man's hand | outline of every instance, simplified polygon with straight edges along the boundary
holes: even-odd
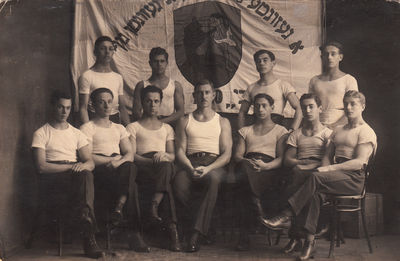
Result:
[[[109,168],[114,169],[118,168],[121,164],[120,161],[122,158],[122,156],[121,155],[117,155],[115,156],[114,156],[112,160],[107,164],[105,165]]]
[[[252,163],[254,166],[254,170],[258,172],[265,170],[269,170],[270,168],[268,163],[266,163],[260,159],[252,159]]]
[[[79,163],[76,163],[71,166],[71,170],[75,173],[81,172],[85,170],[89,170],[85,164],[81,162],[77,162]]]
[[[153,163],[168,162],[170,162],[170,160],[167,153],[165,152],[160,152],[162,151],[155,153],[153,156]]]
[[[209,169],[207,166],[199,166],[195,168],[194,169],[194,174],[193,172],[194,177],[199,178],[201,178],[208,174],[210,170]]]
[[[330,165],[326,166],[322,166],[318,168],[317,169],[318,172],[326,172],[331,170],[331,169]]]

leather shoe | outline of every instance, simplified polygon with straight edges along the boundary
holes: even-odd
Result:
[[[137,252],[142,252],[146,253],[150,252],[150,247],[147,246],[139,232],[133,232],[129,234],[128,240],[129,248]]]
[[[287,245],[284,247],[282,251],[287,254],[297,251],[300,251],[302,248],[302,241],[299,239],[297,239],[291,238]]]
[[[170,246],[170,250],[174,252],[178,252],[182,251],[182,249],[179,238],[179,235],[175,224],[171,224],[169,227],[170,238],[171,242]]]
[[[248,251],[250,247],[250,240],[248,235],[246,234],[241,234],[239,237],[239,241],[235,249],[238,251]]]
[[[95,239],[94,234],[90,234],[89,236],[84,238],[83,245],[85,256],[86,256],[93,259],[97,259],[101,257],[105,256],[105,253],[99,248]]]
[[[185,251],[188,252],[196,252],[200,250],[200,246],[198,238],[199,234],[195,232],[192,236],[187,247]]]
[[[291,217],[284,215],[278,215],[278,216],[271,218],[267,218],[259,217],[260,220],[263,225],[270,229],[275,230],[280,230],[289,228],[291,225]]]
[[[314,257],[315,251],[315,240],[310,241],[306,240],[303,247],[301,255],[297,257],[297,260],[304,261],[302,260],[307,260]]]

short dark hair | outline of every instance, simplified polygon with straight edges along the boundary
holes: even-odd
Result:
[[[344,48],[343,44],[339,43],[341,42],[334,41],[330,41],[324,44],[320,47],[320,51],[323,52],[327,46],[333,46],[337,48],[338,48],[340,54],[343,54],[344,52]]]
[[[213,82],[208,79],[202,79],[198,81],[197,81],[195,85],[194,86],[194,91],[196,91],[199,86],[206,85],[210,85],[214,91],[214,86]]]
[[[270,106],[274,105],[274,99],[269,95],[265,93],[259,93],[254,97],[253,101],[253,105],[257,99],[259,99],[263,98],[267,100]]]
[[[265,53],[268,54],[269,58],[270,56],[271,61],[275,61],[275,56],[271,51],[263,49],[260,50],[259,49],[256,53],[255,52],[253,56],[255,63],[256,61],[260,55],[265,54]]]
[[[115,50],[117,47],[116,43],[109,37],[107,36],[101,36],[97,38],[95,42],[94,48],[94,52],[96,53],[101,43],[107,41],[112,43],[114,47]]]
[[[160,55],[164,55],[167,62],[168,62],[168,56],[169,56],[165,49],[160,47],[154,47],[156,48],[152,48],[149,54],[149,60],[152,61],[156,56]]]
[[[163,97],[163,93],[161,89],[153,85],[149,85],[147,86],[141,90],[140,95],[142,103],[143,102],[145,98],[148,93],[159,93],[160,97],[160,101],[162,101]]]
[[[350,90],[346,92],[343,99],[344,102],[344,98],[349,97],[353,98],[357,98],[359,99],[361,104],[366,105],[366,99],[364,94],[358,91],[352,90]]]
[[[50,100],[50,104],[54,105],[61,99],[67,99],[72,100],[71,92],[66,90],[54,90],[51,95]]]
[[[322,103],[319,97],[316,95],[312,93],[305,93],[307,94],[303,94],[300,99],[300,104],[303,100],[310,99],[314,99],[314,100],[319,108],[322,104]]]
[[[105,92],[110,94],[114,100],[114,96],[111,90],[107,88],[103,87],[101,88],[95,89],[90,95],[90,101],[91,99],[92,103],[94,103],[98,95]]]

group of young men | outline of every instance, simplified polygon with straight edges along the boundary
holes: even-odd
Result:
[[[115,46],[109,37],[100,37],[95,45],[96,64],[81,76],[80,83],[80,113],[83,123],[79,131],[67,122],[71,107],[71,96],[61,92],[55,92],[52,98],[53,118],[34,133],[32,144],[35,162],[43,180],[54,189],[55,185],[73,188],[74,216],[78,218],[84,240],[84,250],[87,257],[97,258],[105,254],[97,245],[95,238],[97,227],[94,211],[94,192],[104,191],[113,199],[111,222],[117,226],[124,218],[128,221],[130,248],[143,253],[150,251],[142,236],[142,213],[139,202],[142,196],[138,188],[145,183],[150,184],[151,202],[147,207],[148,219],[151,223],[165,226],[169,233],[169,250],[193,252],[200,250],[200,236],[207,236],[220,184],[226,172],[226,165],[231,162],[238,164],[235,172],[240,189],[239,198],[242,221],[247,221],[249,210],[255,208],[259,223],[271,229],[290,228],[290,241],[284,249],[287,254],[301,248],[300,261],[312,257],[315,247],[315,235],[323,193],[352,194],[361,192],[364,180],[363,168],[375,151],[377,146],[375,133],[361,117],[366,104],[364,95],[341,81],[343,77],[349,77],[339,70],[339,62],[343,59],[342,48],[335,43],[326,44],[322,49],[324,72],[311,81],[310,94],[304,94],[299,100],[290,84],[276,78],[272,72],[275,62],[274,54],[266,50],[259,51],[253,56],[261,79],[248,88],[238,118],[238,139],[232,152],[233,142],[230,122],[215,111],[213,105],[215,94],[213,83],[206,79],[200,80],[194,87],[193,97],[197,109],[187,115],[183,115],[183,93],[181,85],[165,75],[169,55],[161,48],[153,48],[150,54],[151,76],[147,81],[139,82],[135,89],[133,114],[135,121],[130,123],[124,112],[125,101],[121,91],[121,82],[109,66]],[[285,198],[281,214],[272,218],[266,218],[261,202],[267,189],[275,186],[283,173],[292,177],[282,193]],[[295,117],[289,130],[282,126],[283,110],[287,100],[296,111]],[[241,232],[237,250],[249,250],[249,222],[241,222]],[[246,112],[254,105],[254,123],[244,127]],[[186,247],[182,248],[177,226],[183,225]],[[325,93],[336,94],[335,101],[325,100]],[[333,81],[340,82],[339,87],[325,87]],[[340,105],[336,98],[342,94]],[[331,130],[335,124],[345,123]],[[330,121],[323,122],[320,115]],[[115,88],[109,88],[108,84],[114,84]],[[126,123],[126,127],[114,121]],[[336,88],[333,92],[325,88]]]

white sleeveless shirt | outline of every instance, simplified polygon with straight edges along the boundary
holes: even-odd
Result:
[[[189,114],[188,122],[186,127],[187,139],[187,154],[190,155],[194,153],[201,152],[206,152],[215,154],[220,155],[219,140],[221,132],[220,120],[220,116],[217,112],[214,116],[210,121],[204,122],[197,121],[193,116],[193,112]]]
[[[160,116],[170,116],[175,110],[174,101],[175,85],[175,81],[169,78],[169,82],[166,88],[162,90],[163,94],[163,98],[160,106],[159,113]],[[143,81],[144,85],[144,88],[148,86],[148,85],[152,85],[148,80],[144,80],[146,81]]]

